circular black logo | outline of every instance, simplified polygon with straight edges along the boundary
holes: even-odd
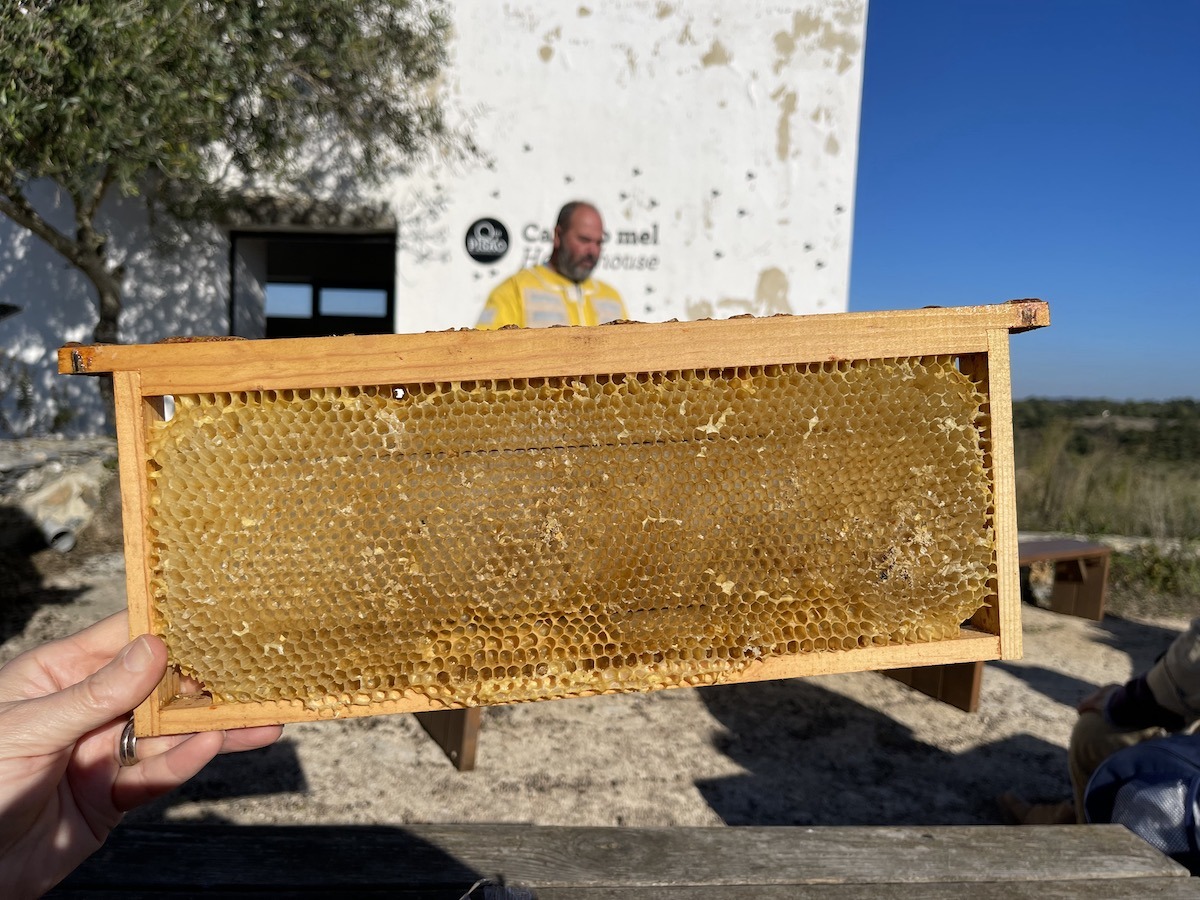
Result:
[[[492,263],[503,257],[509,249],[509,237],[505,226],[496,219],[483,218],[474,222],[469,228],[465,238],[465,247],[471,258],[480,263]]]

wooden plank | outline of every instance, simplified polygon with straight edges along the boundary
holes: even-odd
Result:
[[[999,642],[996,636],[964,628],[955,639],[928,642],[864,648],[837,652],[817,652],[754,661],[740,674],[722,683],[734,683],[897,668],[910,666],[939,665],[999,658]]]
[[[887,670],[882,673],[920,692],[968,713],[976,713],[979,707],[984,664],[980,661],[956,664]],[[481,710],[477,708],[419,712],[415,714],[419,722],[459,771],[472,771],[475,767],[481,723]]]
[[[537,891],[536,900],[691,900],[794,900],[799,897],[815,900],[878,900],[885,896],[890,900],[962,900],[965,896],[977,900],[1133,900],[1197,898],[1199,889],[1182,879],[1159,879],[1115,880],[1094,879],[1084,881],[1023,883],[888,885],[883,895],[878,885],[805,885],[799,889],[795,886],[683,886],[620,888],[585,888],[545,889]]]
[[[794,900],[799,897],[809,900],[927,900],[962,900],[965,896],[977,900],[1140,900],[1177,900],[1200,897],[1200,889],[1183,878],[1138,879],[1095,879],[1047,882],[949,883],[908,885],[888,884],[882,893],[879,885],[840,884],[834,885],[816,884],[794,885],[650,886],[589,888],[544,888],[536,890],[536,900]]]
[[[65,346],[59,352],[59,370],[66,374],[94,374],[112,371],[141,371],[145,394],[164,394],[512,378],[714,368],[898,356],[941,355],[989,351],[990,331],[1032,329],[1050,323],[1047,304],[1030,300],[990,306],[662,323],[620,323],[594,328],[510,329],[493,332],[464,330],[408,335],[376,335],[253,341],[206,341],[129,346]]]
[[[949,896],[929,892],[940,886],[973,894],[993,886],[1046,890],[1049,885],[1081,884],[1089,897],[1111,895],[1090,890],[1097,884],[1190,884],[1187,871],[1120,826],[747,827],[673,828],[552,827],[514,824],[414,825],[401,828],[349,826],[218,826],[163,824],[148,827],[124,826],[67,881],[67,886],[135,890],[229,889],[302,886],[310,890],[430,890],[457,889],[460,896],[479,879],[532,887],[540,897],[567,896],[552,890],[593,890],[592,897],[651,896],[646,889],[694,886],[718,887],[873,886],[876,896]],[[204,848],[202,857],[178,853],[180,847]],[[354,864],[331,865],[331,859]]]
[[[1053,882],[887,885],[883,895],[879,885],[732,885],[710,886],[700,885],[573,887],[527,888],[513,887],[513,896],[530,897],[534,900],[797,900],[881,900],[959,900],[968,896],[975,900],[1168,900],[1195,900],[1200,894],[1200,889],[1182,878],[1096,879]],[[392,900],[462,900],[469,885],[440,888],[357,885],[352,893],[355,898],[388,898]],[[54,900],[163,900],[163,889],[131,890],[125,887],[111,888],[63,887],[46,895]],[[311,900],[315,893],[308,887],[237,888],[237,900]],[[494,900],[499,894],[485,895],[483,886],[470,893],[468,900]]]
[[[459,771],[472,771],[475,767],[479,733],[481,728],[482,712],[481,708],[466,708],[415,713],[417,720],[430,736],[441,748]]]
[[[999,639],[995,636],[964,629],[958,638],[933,642],[864,648],[846,651],[805,653],[792,656],[752,661],[739,673],[721,678],[717,683],[728,684],[861,671],[956,663],[999,658]],[[246,726],[446,709],[444,705],[422,694],[407,692],[401,699],[375,701],[367,705],[349,704],[313,709],[298,701],[280,702],[261,701],[238,704],[214,704],[204,699],[185,699],[173,701],[159,711],[157,732],[138,732],[139,736],[151,734],[176,734]]]
[[[146,430],[149,423],[163,416],[162,400],[145,401],[142,395],[140,374],[136,372],[120,372],[113,375],[114,401],[118,449],[118,469],[121,491],[123,540],[126,563],[126,586],[130,639],[146,633],[162,633],[154,621],[150,594],[151,576],[148,549],[149,545],[145,525],[148,514],[148,489],[145,465]],[[152,695],[134,711],[135,728],[139,734],[156,733],[159,728],[159,711],[176,693],[178,678],[176,671],[169,669],[163,681]]]
[[[1013,447],[1009,334],[997,328],[989,333],[988,378],[991,465],[997,562],[997,607],[1002,660],[1020,659],[1023,654],[1021,621],[1018,552],[1017,515],[1015,500],[1015,465]]]
[[[969,663],[957,664],[943,667],[942,692],[939,699],[968,713],[975,713],[979,709],[984,663],[979,661]]]

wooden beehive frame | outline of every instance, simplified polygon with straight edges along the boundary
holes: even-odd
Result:
[[[59,352],[59,371],[69,374],[112,374],[115,398],[131,636],[157,630],[150,594],[147,458],[147,428],[164,414],[163,397],[180,394],[588,375],[616,372],[670,371],[920,356],[953,356],[987,397],[991,432],[983,436],[992,477],[997,574],[993,598],[950,640],[758,659],[729,681],[752,681],[841,672],[915,667],[1020,657],[1021,643],[1008,334],[1049,325],[1048,305],[1038,300],[1024,300],[989,306],[795,317],[790,316],[650,324],[624,323],[604,327],[482,332],[463,330],[420,334],[287,339],[270,341],[200,340],[133,346],[65,346]],[[336,713],[291,702],[213,703],[203,696],[181,694],[177,677],[171,673],[135,714],[136,731],[145,736],[330,717]],[[403,699],[341,709],[336,715],[366,715],[442,708],[424,695],[408,692]]]

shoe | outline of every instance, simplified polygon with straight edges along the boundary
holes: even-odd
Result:
[[[1052,825],[1075,824],[1077,820],[1073,800],[1069,799],[1057,803],[1031,804],[1013,792],[1007,791],[996,798],[996,802],[1007,824],[1022,825]]]

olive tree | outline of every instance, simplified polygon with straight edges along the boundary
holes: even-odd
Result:
[[[446,136],[433,88],[445,56],[448,20],[438,2],[417,0],[5,0],[0,9],[0,212],[42,239],[85,275],[95,288],[98,311],[95,341],[116,342],[124,271],[112,255],[98,215],[102,202],[115,190],[186,219],[206,218],[255,186],[307,196],[352,196],[400,170]],[[51,179],[72,201],[71,228],[56,229],[28,198],[31,183]]]

